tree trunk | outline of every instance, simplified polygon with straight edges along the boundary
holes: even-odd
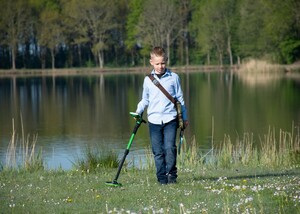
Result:
[[[51,54],[52,68],[54,71],[55,67],[55,51],[52,47],[50,50]]]
[[[189,64],[189,53],[188,38],[186,34],[185,43],[185,50],[186,54],[185,52],[186,56],[185,55],[186,61],[185,59],[186,62],[186,66],[190,65]]]
[[[99,67],[102,68],[103,68],[104,63],[103,60],[103,53],[104,52],[100,51],[98,53]]]
[[[210,65],[210,53],[208,53],[207,56],[207,65]]]
[[[218,44],[216,45],[217,49],[217,53],[215,54],[217,54],[219,66],[222,66],[223,64],[223,57],[221,45]]]
[[[131,50],[131,65],[134,66],[135,65],[134,56],[134,52],[135,51]]]
[[[167,37],[167,50],[168,60],[167,64],[169,67],[170,63],[170,35],[168,32]]]
[[[23,68],[27,68],[30,67],[29,62],[28,64],[30,57],[30,53],[28,52],[30,52],[29,48],[30,50],[30,46],[29,42],[26,41],[25,44],[25,48],[23,54],[22,53]]]
[[[11,57],[12,63],[11,61],[12,65],[12,70],[15,70],[16,68],[16,47],[13,43],[11,51]]]
[[[180,59],[179,60],[180,64],[184,64],[184,38],[180,38],[182,37],[178,38],[180,39],[179,44],[179,51]]]
[[[220,51],[219,56],[219,65],[222,66],[223,66],[223,55]]]
[[[79,67],[82,67],[82,57],[81,50],[81,46],[79,43],[77,47],[78,47],[78,55],[79,63]]]
[[[231,36],[228,36],[227,45],[228,47],[227,48],[230,60],[230,66],[234,65],[233,64],[233,59],[231,45]]]
[[[237,64],[240,65],[241,64],[240,59],[239,55],[238,57],[237,55]]]
[[[40,55],[41,61],[41,68],[44,69],[46,68],[46,49],[43,47],[41,47],[41,54],[40,52],[41,57]]]

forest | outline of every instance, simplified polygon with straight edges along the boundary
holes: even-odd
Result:
[[[261,59],[280,64],[291,64],[300,60],[300,0],[151,0],[12,0],[14,1],[0,0],[0,69],[43,69],[93,67],[103,68],[116,67],[131,67],[148,65],[149,51],[153,46],[163,46],[167,51],[169,59],[169,65],[231,65],[238,64],[248,59]]]

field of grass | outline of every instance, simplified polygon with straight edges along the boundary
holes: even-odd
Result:
[[[290,132],[270,130],[261,140],[261,148],[255,148],[250,134],[246,134],[232,142],[229,136],[225,135],[223,145],[212,149],[203,155],[199,150],[195,141],[185,142],[181,153],[178,157],[178,179],[176,184],[163,185],[157,184],[153,162],[153,157],[148,156],[146,165],[143,169],[129,168],[125,164],[121,172],[118,182],[122,183],[122,187],[113,187],[105,185],[107,181],[112,181],[116,175],[118,162],[117,156],[113,154],[103,157],[102,154],[87,149],[85,159],[79,159],[72,170],[46,170],[43,166],[42,158],[39,152],[33,153],[36,141],[24,136],[22,143],[17,143],[14,130],[11,142],[8,148],[7,165],[2,166],[0,173],[0,213],[156,213],[278,213],[300,213],[300,137],[299,126]],[[16,166],[16,159],[23,159],[23,164]],[[17,158],[20,148],[22,157]]]
[[[39,171],[31,173],[19,171],[2,171],[0,179],[0,203],[1,213],[300,213],[300,169],[278,171],[246,169],[224,170],[209,170],[202,168],[192,170],[187,168],[179,170],[178,184],[162,185],[157,184],[154,170],[123,169],[119,181],[124,185],[120,187],[111,187],[106,185],[105,181],[110,181],[115,175],[116,169],[105,169],[92,173],[83,173],[79,171]]]

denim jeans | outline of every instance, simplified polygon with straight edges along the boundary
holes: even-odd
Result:
[[[177,156],[176,141],[177,128],[178,124],[176,119],[164,124],[158,125],[149,123],[150,138],[152,146],[152,150],[154,157],[156,168],[156,174],[158,182],[164,184],[176,182],[177,175],[176,160]]]

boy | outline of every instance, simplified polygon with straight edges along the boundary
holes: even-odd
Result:
[[[157,179],[160,184],[165,184],[176,183],[177,173],[176,160],[177,156],[176,141],[176,136],[178,124],[177,118],[177,112],[175,106],[166,96],[151,80],[147,75],[144,80],[143,87],[142,98],[137,107],[136,112],[141,115],[147,106],[147,115],[149,127],[150,139],[155,162]],[[184,123],[184,127],[188,127],[187,115],[182,91],[179,76],[166,68],[167,57],[165,51],[162,47],[154,47],[150,54],[150,64],[154,67],[150,74],[165,88],[169,94],[181,103],[182,115]]]

